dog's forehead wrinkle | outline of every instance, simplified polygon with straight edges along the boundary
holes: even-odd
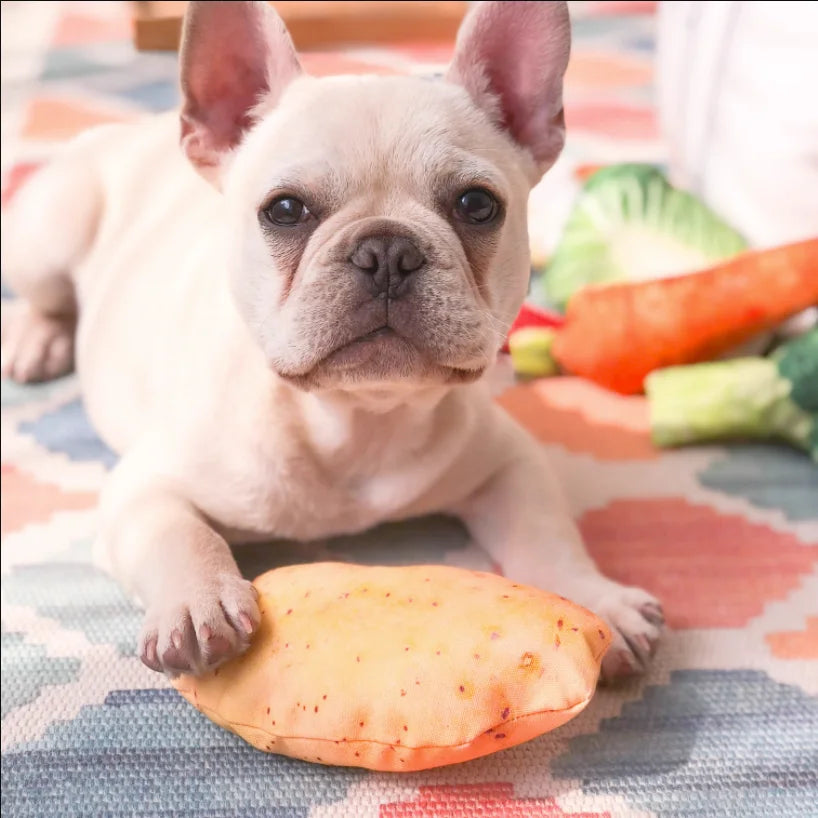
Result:
[[[515,160],[515,152],[482,111],[478,110],[461,87],[444,82],[431,83],[416,77],[338,77],[302,79],[292,83],[278,107],[266,115],[246,140],[240,153],[246,154],[245,171],[258,179],[259,155],[269,158],[270,175],[263,183],[272,188],[277,180],[293,179],[331,187],[355,188],[388,179],[391,185],[404,177],[409,182],[429,184],[429,178],[449,174],[493,180],[499,185]],[[359,123],[354,136],[350,137],[350,121]]]
[[[340,180],[340,174],[336,166],[328,160],[327,155],[318,155],[311,158],[300,157],[297,163],[281,167],[276,160],[274,170],[266,181],[266,185],[269,190],[286,190],[292,188],[297,189],[302,186],[309,188],[315,187],[332,188],[339,186]]]

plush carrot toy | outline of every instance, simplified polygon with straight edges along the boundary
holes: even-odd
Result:
[[[561,370],[587,378],[624,395],[642,392],[645,377],[655,369],[710,360],[818,302],[818,238],[771,249],[747,252],[703,271],[665,279],[584,287],[570,299],[563,328],[538,331],[552,334],[549,353]],[[523,349],[512,334],[509,344],[513,358]]]

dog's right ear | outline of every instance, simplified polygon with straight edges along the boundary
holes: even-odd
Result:
[[[253,123],[253,110],[261,101],[270,106],[274,105],[287,85],[302,72],[290,37],[282,20],[268,2],[193,1],[188,5],[183,28],[180,56],[183,105],[181,115],[181,144],[189,159],[202,176],[218,186],[225,160],[241,140],[245,132]]]
[[[477,105],[481,107],[522,147],[528,150],[535,161],[540,174],[544,173],[556,160],[563,147],[565,134],[562,95],[563,77],[569,60],[571,32],[567,3],[542,0],[483,0],[472,7],[465,19],[458,34],[455,53],[447,74],[448,79],[465,87]]]

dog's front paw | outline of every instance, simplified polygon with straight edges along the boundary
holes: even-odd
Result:
[[[174,677],[182,673],[203,674],[244,651],[260,620],[256,591],[249,582],[236,575],[224,574],[171,599],[163,600],[147,610],[140,642],[140,656],[143,663],[152,669]]]
[[[610,626],[612,633],[612,642],[602,662],[601,678],[605,681],[611,681],[618,678],[637,675],[645,671],[654,652],[664,623],[664,617],[661,605],[655,597],[638,588],[609,583],[595,601],[588,606]]]

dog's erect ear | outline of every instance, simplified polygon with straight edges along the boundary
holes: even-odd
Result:
[[[302,71],[291,40],[282,20],[268,2],[251,2],[197,1],[189,3],[184,22],[180,53],[182,97],[181,130],[182,146],[193,165],[208,180],[217,184],[224,159],[240,141],[244,132],[252,123],[252,110],[261,100],[273,106],[284,89]]]
[[[478,105],[484,109],[521,145],[531,152],[541,173],[551,166],[562,150],[565,134],[562,97],[562,85],[570,51],[570,21],[566,3],[508,0],[491,0],[476,5],[468,14],[459,31],[455,53],[447,74],[447,80],[463,85]]]

